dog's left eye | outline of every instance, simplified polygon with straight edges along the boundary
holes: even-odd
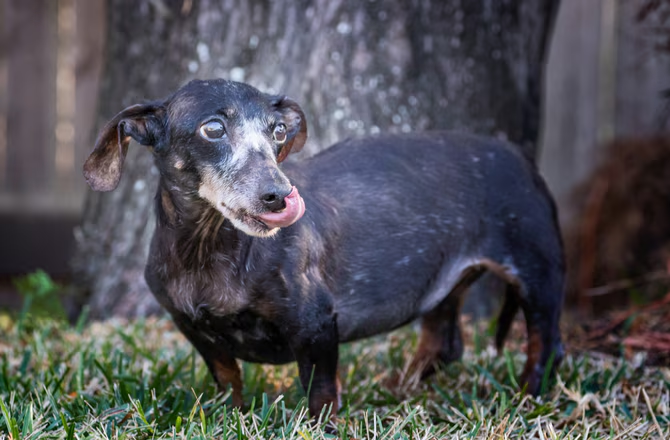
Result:
[[[201,125],[200,130],[200,135],[206,139],[211,140],[215,139],[219,139],[223,137],[225,133],[225,129],[223,125],[220,121],[216,120],[211,120]]]
[[[285,124],[281,123],[280,123],[275,126],[273,133],[273,138],[277,143],[282,144],[286,141],[287,135],[287,128]]]

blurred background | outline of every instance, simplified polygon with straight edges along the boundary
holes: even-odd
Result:
[[[392,131],[450,128],[486,133],[519,142],[537,162],[558,202],[570,267],[569,304],[585,313],[629,305],[636,295],[649,302],[667,291],[670,248],[670,2],[666,0],[461,1],[295,1],[237,1],[4,0],[0,8],[0,307],[17,307],[21,300],[12,279],[40,269],[70,289],[73,314],[85,303],[91,303],[96,317],[151,313],[154,305],[136,306],[146,294],[141,275],[151,223],[150,155],[138,147],[130,156],[138,168],[127,170],[118,196],[90,194],[80,171],[101,124],[123,107],[147,99],[161,98],[190,78],[221,77],[248,82],[266,91],[288,93],[304,105],[312,133],[306,154],[311,154],[346,136]],[[135,295],[121,306],[118,298]]]

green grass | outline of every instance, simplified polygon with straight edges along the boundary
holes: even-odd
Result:
[[[670,369],[646,369],[621,360],[600,355],[568,356],[559,370],[562,381],[542,398],[534,398],[517,393],[516,376],[524,364],[518,341],[502,356],[495,355],[485,331],[473,332],[468,326],[468,341],[479,341],[467,350],[463,362],[454,363],[424,383],[409,383],[399,386],[388,386],[406,368],[417,341],[411,328],[390,335],[342,347],[340,371],[343,388],[343,406],[337,415],[335,433],[329,434],[307,418],[304,394],[298,383],[295,364],[280,367],[243,364],[246,407],[241,411],[229,407],[229,393],[218,393],[201,359],[167,319],[95,323],[78,329],[47,320],[19,331],[6,318],[0,339],[0,438],[18,439],[53,438],[73,439],[272,438],[282,439],[363,438],[395,439],[472,438],[599,438],[616,439],[645,438],[670,438]]]

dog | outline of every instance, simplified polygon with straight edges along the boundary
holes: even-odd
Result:
[[[312,157],[299,161],[282,161],[302,148],[308,135],[305,116],[299,105],[288,97],[263,93],[249,85],[225,80],[192,81],[163,100],[134,105],[120,112],[103,128],[84,166],[84,176],[93,190],[110,191],[118,185],[130,138],[150,148],[160,175],[155,202],[156,226],[144,275],[151,291],[203,358],[220,387],[232,386],[232,404],[242,406],[242,381],[237,359],[259,363],[281,364],[296,361],[302,386],[308,391],[309,411],[314,417],[327,407],[335,414],[339,406],[338,344],[387,332],[421,317],[421,338],[410,369],[425,378],[439,365],[459,359],[463,351],[458,312],[466,288],[488,270],[507,282],[495,342],[500,350],[519,307],[524,313],[528,332],[527,359],[520,381],[528,392],[539,393],[544,372],[553,374],[564,353],[559,328],[565,268],[555,204],[533,164],[513,144],[468,134],[444,132],[378,136],[343,141]]]

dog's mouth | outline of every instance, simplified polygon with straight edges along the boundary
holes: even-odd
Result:
[[[282,210],[274,212],[268,212],[258,215],[257,219],[263,223],[270,229],[286,227],[294,223],[302,217],[305,211],[305,204],[295,185],[289,195],[284,198],[285,206]]]
[[[291,193],[284,198],[285,206],[282,210],[273,212],[267,212],[259,214],[252,214],[245,210],[239,210],[233,213],[233,218],[237,220],[234,224],[238,222],[237,227],[252,235],[267,236],[271,235],[279,229],[292,225],[302,217],[305,211],[305,204],[296,187],[293,187]],[[230,210],[230,208],[221,203],[222,207]]]

